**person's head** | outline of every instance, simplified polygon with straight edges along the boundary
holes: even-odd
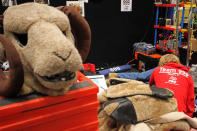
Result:
[[[170,62],[174,63],[181,64],[179,58],[176,56],[172,54],[165,54],[167,55],[163,55],[160,59],[159,64],[159,66],[163,66],[168,63]]]

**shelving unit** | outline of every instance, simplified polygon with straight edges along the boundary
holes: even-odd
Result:
[[[172,26],[164,26],[154,25],[154,28],[160,29],[169,30],[175,31],[176,29],[176,27]],[[187,32],[187,29],[182,29],[184,28],[180,29],[179,28],[179,32]]]
[[[185,8],[188,7],[196,7],[196,4],[176,4],[178,5],[174,4],[155,4],[156,8],[157,6],[156,11],[156,21],[154,26],[155,32],[154,41],[154,45],[158,50],[159,48],[160,47],[156,46],[157,42],[157,37],[158,29],[169,30],[173,31],[177,31],[177,32],[176,34],[180,33],[179,34],[179,36],[177,36],[178,46],[181,46],[182,40],[182,34],[183,32],[187,32],[188,30],[189,29],[185,29],[183,28],[185,13]],[[179,26],[177,23],[178,26],[163,26],[158,25],[159,9],[161,7],[178,7],[176,6],[181,7],[183,8],[182,12],[181,23]],[[165,49],[165,51],[173,52],[172,50],[168,51],[170,50]],[[177,27],[180,29],[177,30]]]
[[[176,4],[155,4],[156,7],[176,7]],[[189,4],[179,4],[179,7],[191,7],[191,5]],[[193,4],[192,7],[196,7],[196,4]]]

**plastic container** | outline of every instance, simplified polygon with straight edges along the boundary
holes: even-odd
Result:
[[[14,98],[6,98],[0,97],[0,130],[10,131],[17,130],[23,131],[24,130],[32,131],[45,130],[50,131],[59,130],[57,131],[65,130],[74,131],[81,130],[94,131],[98,130],[99,123],[97,117],[97,109],[99,105],[97,98],[98,87],[89,79],[82,74],[83,73],[78,72],[78,81],[73,85],[72,90],[62,96],[53,97],[51,96],[46,96],[38,94],[33,94],[26,96]]]
[[[90,63],[85,63],[87,64],[83,64],[84,70],[86,70],[96,73],[95,65]]]

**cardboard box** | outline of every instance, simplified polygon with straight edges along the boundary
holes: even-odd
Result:
[[[192,39],[191,42],[192,46],[192,50],[197,51],[197,39]]]

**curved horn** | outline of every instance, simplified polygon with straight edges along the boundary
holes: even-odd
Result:
[[[0,94],[1,96],[10,97],[16,96],[22,87],[24,80],[24,73],[23,68],[19,55],[16,50],[16,49],[12,43],[6,38],[2,35],[0,35],[0,41],[4,47],[6,51],[6,57],[9,62],[10,67],[9,70],[9,78],[6,78],[2,70],[0,70]]]
[[[72,30],[74,34],[75,37],[76,35],[76,46],[82,58],[83,62],[85,61],[89,53],[91,42],[91,32],[89,24],[87,22],[75,8],[69,6],[65,6],[60,9],[60,10],[64,12],[67,16],[68,15],[70,22]]]
[[[3,33],[3,15],[0,15],[0,32]]]

